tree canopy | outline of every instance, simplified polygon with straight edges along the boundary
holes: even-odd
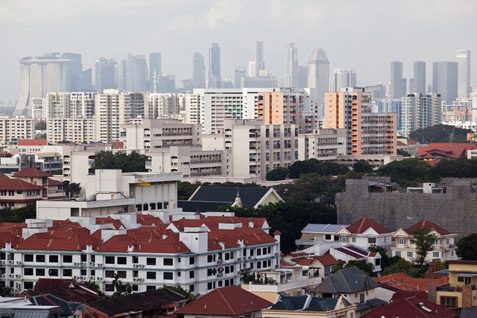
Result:
[[[79,183],[70,183],[70,181],[63,181],[63,189],[67,198],[70,199],[79,194],[81,190],[81,187]]]
[[[145,164],[147,157],[138,153],[133,151],[129,154],[122,152],[118,152],[114,153],[110,151],[102,151],[96,154],[96,158],[92,167],[94,169],[120,169],[124,172],[146,172]]]
[[[288,168],[282,167],[280,167],[270,171],[266,174],[266,180],[268,181],[272,181],[283,180],[287,178],[289,172]]]
[[[367,161],[363,160],[360,160],[353,164],[353,171],[360,173],[372,173],[373,171],[373,167]]]
[[[432,232],[431,234],[431,229],[424,227],[416,228],[412,233],[413,240],[416,246],[416,257],[415,261],[419,266],[423,266],[428,252],[432,250],[436,237]]]
[[[304,161],[297,161],[291,165],[288,169],[290,178],[299,178],[301,174],[315,173],[321,176],[338,175],[344,174],[349,171],[347,166],[331,162],[324,162],[313,159]]]
[[[423,144],[434,143],[463,143],[467,142],[467,133],[473,132],[471,130],[459,128],[454,126],[448,125],[439,124],[425,128],[416,130],[412,132],[409,137]]]
[[[457,243],[457,248],[456,252],[458,256],[462,258],[464,260],[477,260],[477,233],[473,233],[469,235],[461,238]]]
[[[0,223],[6,222],[17,223],[21,223],[28,219],[36,218],[36,204],[32,204],[25,207],[14,209],[9,208],[9,207],[1,209],[0,216]]]

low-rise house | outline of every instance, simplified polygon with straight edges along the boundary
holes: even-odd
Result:
[[[82,313],[82,307],[83,307],[81,302],[73,302],[67,301],[59,297],[49,294],[43,294],[39,295],[33,296],[29,299],[34,305],[39,306],[46,306],[55,305],[61,308],[60,317],[69,318],[76,318],[81,317]]]
[[[393,295],[392,301],[390,303],[375,309],[372,311],[360,317],[363,318],[402,318],[406,317],[419,318],[454,318],[459,317],[459,313],[455,311],[436,304],[428,300],[426,292],[412,291],[399,291]]]
[[[43,187],[18,179],[10,178],[0,172],[0,208],[4,208],[8,207],[13,208],[19,208],[24,207],[28,205],[34,204],[35,202],[43,199],[42,195]]]
[[[435,295],[435,302],[440,305],[451,308],[470,308],[477,305],[477,261],[453,260],[455,261],[448,261],[449,269],[449,284],[435,287],[434,285],[429,291],[429,295]]]
[[[392,241],[392,231],[379,224],[373,220],[365,217],[364,217],[347,227],[339,229],[336,233],[340,238],[340,242],[344,245],[354,245],[367,250],[371,247],[378,246],[388,249],[391,245]]]
[[[372,252],[356,246],[350,245],[346,245],[348,246],[344,246],[336,248],[332,248],[328,251],[334,258],[347,264],[350,261],[359,261],[363,260],[368,263],[372,264],[374,272],[381,272],[381,261],[382,257],[380,253],[376,252]]]
[[[2,317],[29,318],[33,317],[38,318],[56,318],[60,317],[61,308],[56,305],[52,304],[44,305],[36,305],[31,302],[27,299],[23,297],[0,297],[0,314]]]
[[[356,307],[356,305],[348,301],[343,295],[335,298],[328,298],[314,297],[307,295],[302,296],[280,296],[278,300],[274,305],[267,309],[262,310],[262,318],[274,318],[278,317],[283,318],[303,317],[342,318],[354,318]]]
[[[467,159],[467,152],[470,150],[476,149],[476,145],[473,143],[430,143],[427,145],[418,147],[418,157],[425,160],[435,160],[437,161],[443,159]]]
[[[184,306],[187,301],[185,297],[177,292],[167,288],[161,288],[156,290],[152,290],[140,293],[136,293],[128,295],[102,299],[85,303],[82,318],[98,318],[117,317],[132,318],[155,317],[160,317],[170,315]]]
[[[302,236],[297,240],[295,242],[297,246],[297,250],[303,250],[316,245],[320,245],[333,243],[337,243],[340,241],[340,237],[336,233],[339,229],[348,227],[350,225],[334,224],[312,224],[310,223],[301,230]],[[335,244],[336,247],[339,244]]]
[[[357,304],[356,312],[361,315],[376,307],[381,306],[387,302],[379,299],[379,295],[375,294],[375,289],[379,287],[379,284],[356,267],[352,267],[348,268],[342,269],[330,275],[320,284],[315,288],[310,291],[313,296],[324,297],[329,297],[336,298],[340,296],[343,296],[352,303]]]
[[[65,197],[63,189],[61,182],[52,178],[50,174],[40,170],[33,168],[29,168],[27,169],[23,169],[18,172],[13,174],[12,178],[19,179],[34,185],[42,187],[42,194],[43,198],[49,200],[62,199]]]
[[[394,273],[380,277],[373,277],[374,280],[380,284],[395,288],[399,290],[410,291],[422,291],[427,292],[430,282],[435,286],[447,285],[449,281],[448,277],[432,278],[417,278],[411,277],[404,273]]]
[[[250,209],[256,209],[261,206],[273,203],[283,202],[283,200],[273,188],[259,187],[229,187],[207,186],[200,185],[188,200],[179,201],[178,204],[185,212],[198,212],[217,211],[219,207],[223,206],[238,207],[244,207]]]
[[[413,240],[413,232],[421,228],[427,228],[435,237],[435,241],[433,245],[432,250],[428,252],[425,261],[430,262],[437,259],[444,263],[450,260],[457,260],[458,258],[456,251],[455,239],[458,235],[452,233],[436,224],[427,220],[423,220],[406,229],[400,228],[393,233],[393,244],[391,248],[392,252],[392,256],[398,256],[412,262],[417,258],[416,245]]]
[[[48,294],[59,297],[65,301],[74,302],[79,302],[83,303],[85,302],[97,300],[102,298],[98,293],[71,279],[61,279],[39,278],[33,290],[28,293],[29,295],[36,296],[34,295]]]
[[[218,288],[205,295],[200,297],[176,312],[176,314],[180,314],[184,315],[184,318],[211,317],[246,317],[257,318],[262,317],[262,310],[273,305],[274,304],[245,290],[236,286],[227,286],[229,287]]]

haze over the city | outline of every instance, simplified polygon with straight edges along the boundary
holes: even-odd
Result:
[[[227,1],[223,0],[203,1],[140,1],[104,0],[66,1],[62,0],[34,1],[0,0],[0,39],[2,46],[0,53],[0,100],[18,99],[20,87],[19,59],[26,56],[35,56],[50,52],[72,52],[82,54],[84,68],[93,67],[95,59],[102,57],[123,59],[129,54],[148,54],[152,52],[162,52],[163,73],[175,74],[177,83],[192,76],[192,52],[197,51],[208,57],[208,48],[212,42],[220,43],[223,78],[233,79],[233,68],[254,59],[254,44],[258,39],[264,42],[266,67],[282,81],[285,65],[285,47],[290,42],[296,42],[299,62],[305,64],[314,48],[324,48],[332,68],[354,68],[359,75],[357,84],[365,85],[389,81],[390,62],[394,60],[404,61],[404,77],[410,77],[413,62],[419,60],[429,62],[441,60],[454,61],[456,49],[466,49],[477,52],[475,33],[477,29],[477,0],[450,1],[334,1],[299,1],[290,6],[290,1]],[[472,75],[474,87],[477,79],[477,68],[472,66]]]

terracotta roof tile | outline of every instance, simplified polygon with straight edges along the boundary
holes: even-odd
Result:
[[[364,217],[359,220],[346,228],[351,233],[356,234],[360,234],[364,233],[367,229],[371,228],[375,230],[378,234],[391,233],[392,231],[379,224],[373,220],[365,217]]]
[[[412,234],[413,231],[417,229],[422,227],[427,228],[427,229],[436,231],[438,234],[443,235],[447,235],[452,234],[452,233],[436,224],[432,222],[427,220],[424,220],[417,223],[405,230],[408,234]]]
[[[1,179],[0,186],[0,190],[9,191],[21,191],[36,190],[40,190],[44,189],[40,186],[35,185],[20,179],[15,179],[11,178],[9,179]]]
[[[23,169],[13,175],[13,177],[20,178],[31,177],[35,178],[46,177],[51,177],[51,175],[49,174],[34,168],[26,168],[28,169]]]

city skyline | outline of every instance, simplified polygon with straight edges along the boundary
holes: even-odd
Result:
[[[92,67],[99,57],[125,59],[128,53],[135,55],[147,55],[152,52],[161,52],[164,73],[175,74],[178,82],[192,77],[191,55],[196,51],[207,57],[210,44],[216,42],[221,48],[221,70],[223,79],[233,79],[233,69],[255,58],[255,41],[263,41],[265,66],[280,80],[284,78],[285,64],[285,49],[288,42],[296,42],[299,66],[305,64],[314,48],[319,47],[325,51],[330,61],[330,70],[337,68],[351,68],[360,74],[358,85],[369,85],[390,80],[389,63],[394,60],[404,62],[404,78],[411,78],[415,61],[423,60],[429,65],[435,61],[455,61],[455,52],[461,48],[476,52],[477,46],[472,40],[472,32],[477,26],[476,18],[477,3],[465,0],[460,7],[444,1],[422,1],[417,4],[411,1],[383,4],[376,1],[339,3],[305,1],[290,14],[287,2],[274,2],[264,1],[252,7],[251,2],[207,1],[192,4],[184,0],[178,4],[147,2],[133,3],[117,1],[113,5],[104,0],[90,15],[85,16],[89,3],[65,5],[61,2],[31,2],[28,7],[16,2],[3,1],[0,7],[1,27],[0,36],[3,43],[11,43],[11,49],[1,52],[0,100],[18,99],[20,88],[19,59],[28,56],[35,56],[50,52],[72,52],[82,54],[84,69]],[[369,10],[361,10],[363,23],[356,27],[350,19],[358,8],[377,3]],[[259,18],[260,9],[269,8],[268,15],[260,18],[262,23],[258,26],[249,22]],[[341,21],[350,20],[332,28],[322,28],[331,22],[339,15]],[[122,19],[131,15],[135,18],[141,17],[141,23],[121,23]],[[475,65],[471,70],[473,87],[477,77]],[[441,20],[455,20],[451,27],[442,25]],[[46,13],[53,8],[57,13],[53,18]],[[70,20],[59,30],[54,26]],[[283,17],[294,23],[281,24]],[[88,25],[79,30],[73,25]],[[158,19],[146,19],[155,13]],[[354,48],[351,55],[347,49],[350,45]],[[403,44],[404,38],[412,49]],[[190,7],[186,12],[183,8],[185,4]],[[108,19],[112,23],[104,24],[104,19]],[[426,41],[412,40],[425,37]],[[130,41],[117,41],[126,38]]]

